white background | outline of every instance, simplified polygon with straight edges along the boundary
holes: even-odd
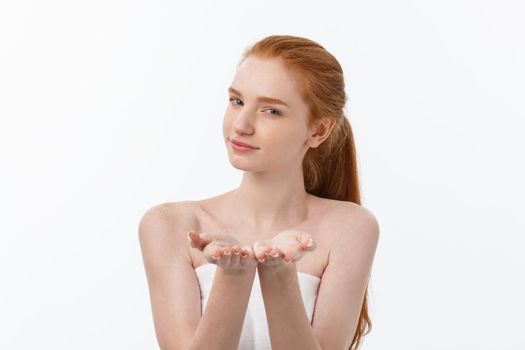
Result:
[[[343,67],[349,100],[348,116],[355,133],[364,206],[370,209],[379,221],[381,233],[369,289],[372,332],[364,338],[363,349],[525,349],[524,315],[524,191],[523,137],[525,63],[523,5],[517,1],[298,1],[294,2],[202,1],[2,1],[0,14],[0,349],[157,349],[137,230],[138,221],[149,207],[165,202],[207,198],[235,188],[243,175],[229,163],[222,137],[222,120],[228,101],[227,89],[244,48],[270,34],[289,34],[313,38],[335,55]]]

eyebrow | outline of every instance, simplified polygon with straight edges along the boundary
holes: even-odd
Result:
[[[257,99],[257,101],[268,103],[278,104],[283,105],[289,108],[291,107],[288,104],[281,100],[276,98],[261,96],[260,95]],[[228,92],[236,94],[242,97],[242,96],[241,92],[231,87],[229,87],[228,90]]]

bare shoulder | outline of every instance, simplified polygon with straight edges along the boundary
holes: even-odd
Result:
[[[377,225],[377,220],[371,210],[359,204],[353,202],[333,199],[318,197],[314,196],[315,207],[320,208],[319,211],[322,214],[321,217],[330,219],[326,221],[336,223],[337,225],[342,224],[368,222],[375,222]]]
[[[187,258],[190,258],[188,245],[186,237],[187,231],[195,228],[196,220],[194,213],[195,202],[191,201],[180,201],[176,202],[166,202],[148,208],[142,216],[139,222],[138,231],[141,245],[144,247],[158,247],[163,249],[170,248],[175,248]]]
[[[147,209],[144,214],[141,221],[145,219],[148,220],[148,219],[161,217],[165,219],[176,218],[174,217],[182,215],[186,216],[191,215],[194,205],[195,201],[178,201],[174,202],[166,202],[158,204]]]
[[[183,223],[192,225],[195,221],[195,215],[194,215],[196,203],[193,201],[179,201],[175,202],[166,202],[153,206],[146,210],[139,222],[139,232],[141,228],[148,228],[151,226],[173,224],[179,224]]]
[[[370,209],[352,202],[345,202],[340,205],[340,211],[337,213],[339,225],[334,236],[335,241],[331,246],[329,258],[329,263],[343,270],[348,266],[353,266],[358,269],[363,273],[369,273],[371,268],[378,245],[380,229],[378,221]]]
[[[348,201],[338,201],[336,215],[338,222],[345,225],[349,229],[353,231],[367,232],[372,235],[379,235],[379,223],[372,211],[364,206]]]
[[[363,206],[353,202],[346,201],[330,200],[331,210],[330,220],[328,220],[327,225],[330,225],[329,230],[334,233],[333,238],[337,244],[332,246],[343,246],[345,242],[351,245],[356,245],[356,239],[361,241],[361,243],[367,243],[371,246],[376,245],[379,237],[379,223],[375,216],[371,210]]]

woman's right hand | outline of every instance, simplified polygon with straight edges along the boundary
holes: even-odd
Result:
[[[215,264],[227,271],[234,272],[241,272],[257,267],[258,262],[251,246],[244,246],[236,239],[228,235],[215,233],[199,233],[191,229],[188,233],[188,239],[192,248],[200,250],[204,255],[208,262]]]

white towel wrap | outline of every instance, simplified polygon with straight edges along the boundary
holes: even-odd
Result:
[[[271,350],[271,347],[264,305],[257,272],[256,272],[241,334],[238,350]],[[317,297],[318,290],[321,279],[318,277],[308,273],[298,272],[298,279],[305,310],[311,323]],[[205,309],[211,289],[215,272],[217,265],[211,263],[207,263],[196,268],[195,270],[199,283],[201,294],[201,306],[202,314]]]

